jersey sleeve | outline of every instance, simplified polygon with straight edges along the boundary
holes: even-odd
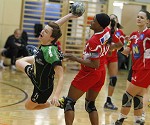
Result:
[[[127,44],[127,48],[128,46],[131,50],[132,48],[132,41],[134,37],[134,32],[131,34],[130,35],[129,40]]]
[[[124,44],[125,36],[122,30],[118,30],[116,33],[116,34],[119,38],[122,43]]]
[[[100,56],[99,48],[101,47],[100,43],[99,46],[96,41],[95,42],[93,38],[93,42],[90,42],[89,45],[89,49],[91,60],[94,60],[99,58]]]

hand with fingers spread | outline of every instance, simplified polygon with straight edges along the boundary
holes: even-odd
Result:
[[[77,59],[77,57],[71,54],[64,54],[64,57],[70,59],[68,60],[76,61]]]
[[[60,106],[60,104],[57,97],[54,96],[51,100],[50,103],[55,106]]]

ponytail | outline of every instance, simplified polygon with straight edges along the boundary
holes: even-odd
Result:
[[[110,26],[111,27],[110,32],[110,38],[109,38],[107,43],[110,44],[111,44],[112,40],[112,37],[115,31],[115,29],[116,21],[113,19],[111,19],[110,22],[111,23]]]

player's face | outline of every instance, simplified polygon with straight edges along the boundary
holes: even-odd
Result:
[[[95,16],[91,22],[90,29],[95,30],[100,26]]]
[[[53,28],[47,25],[46,25],[42,31],[41,32],[38,39],[40,40],[42,44],[46,45],[50,43],[54,38],[51,37],[53,29]]]
[[[147,18],[146,13],[142,12],[139,12],[136,19],[137,26],[142,27],[142,26],[146,26],[147,25],[149,20]]]

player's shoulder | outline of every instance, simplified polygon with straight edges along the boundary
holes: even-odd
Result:
[[[133,31],[130,35],[131,36],[139,34],[138,33],[138,31]]]
[[[124,35],[124,33],[122,29],[118,29],[117,28],[116,33],[121,33],[119,34]]]
[[[146,33],[149,34],[150,34],[150,28],[147,28]]]

